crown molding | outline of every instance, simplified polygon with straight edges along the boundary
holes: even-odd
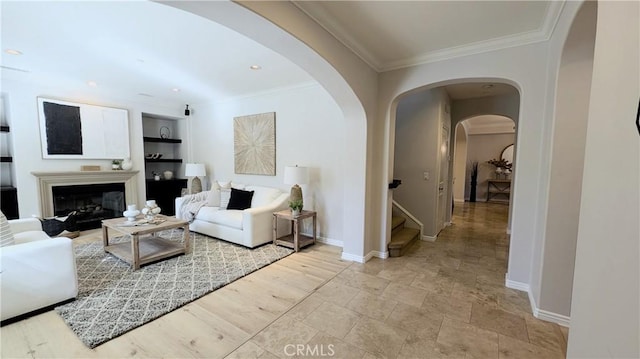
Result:
[[[536,30],[486,40],[429,52],[418,56],[382,63],[375,58],[368,50],[361,45],[323,9],[318,9],[315,17],[296,1],[291,2],[329,33],[377,72],[385,72],[419,65],[473,55],[520,46],[541,42],[548,41],[551,37],[564,7],[566,1],[549,1],[543,24]],[[319,18],[323,18],[322,22]]]

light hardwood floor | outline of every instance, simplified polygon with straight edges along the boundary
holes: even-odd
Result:
[[[364,264],[340,260],[340,248],[317,244],[266,267],[156,320],[92,349],[85,347],[55,312],[52,311],[0,328],[1,358],[123,358],[128,357],[151,358],[280,358],[303,357],[376,358],[563,358],[566,354],[567,329],[532,317],[527,294],[503,287],[509,241],[505,233],[507,207],[499,204],[476,203],[455,206],[453,225],[443,231],[436,242],[418,242],[404,257],[372,260]],[[79,243],[101,240],[99,231],[89,231],[73,241]]]

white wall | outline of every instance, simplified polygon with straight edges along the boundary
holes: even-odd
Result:
[[[478,162],[478,175],[476,191],[476,202],[482,202],[486,201],[487,197],[488,184],[487,180],[496,178],[495,167],[487,162],[492,159],[499,159],[502,151],[507,146],[514,143],[515,134],[483,134],[479,135],[469,135],[467,141],[467,162]],[[469,199],[470,183],[470,168],[466,168],[469,175],[465,179],[465,199]],[[504,200],[505,196],[500,196],[495,199]]]
[[[552,155],[549,190],[549,204],[543,253],[542,276],[538,306],[546,311],[569,317],[571,310],[571,297],[580,207],[581,185],[582,181],[592,69],[597,6],[595,2],[586,2],[577,14],[564,46],[558,76],[556,108],[553,132]]]
[[[298,165],[310,168],[310,184],[302,185],[305,204],[305,209],[312,209],[318,211],[318,234],[332,243],[340,245],[356,239],[343,237],[343,193],[345,189],[344,175],[345,167],[344,155],[351,147],[346,134],[346,126],[344,116],[335,102],[319,84],[308,85],[308,86],[286,89],[224,102],[205,104],[194,104],[190,123],[192,136],[189,144],[194,161],[206,164],[208,177],[215,180],[232,180],[240,183],[269,186],[280,188],[288,192],[291,186],[283,183],[284,166]],[[275,111],[276,115],[276,176],[246,175],[234,173],[234,160],[233,117],[255,114]]]
[[[467,135],[463,125],[459,123],[456,127],[455,136],[454,156],[453,183],[454,186],[453,191],[453,197],[456,202],[464,202],[465,200],[466,177],[467,149]]]
[[[129,113],[129,128],[131,157],[134,165],[132,169],[140,171],[137,177],[138,186],[137,191],[139,204],[143,203],[145,194],[142,131],[142,112],[151,113],[173,117],[179,117],[182,108],[166,106],[157,106],[119,99],[114,96],[96,95],[90,90],[85,91],[71,90],[57,84],[51,86],[31,84],[27,82],[20,83],[3,80],[2,85],[3,91],[7,93],[8,109],[8,121],[11,126],[15,175],[16,180],[14,184],[18,191],[20,217],[29,217],[33,215],[41,215],[40,211],[36,176],[31,175],[31,171],[79,171],[82,165],[99,165],[104,169],[111,169],[111,160],[92,160],[42,159],[42,153],[39,132],[39,123],[37,101],[38,96],[75,102],[127,109]]]
[[[639,134],[635,126],[640,94],[640,30],[640,2],[598,2],[593,72],[589,110],[576,257],[571,308],[571,326],[568,345],[568,358],[640,358],[640,225],[640,145]]]
[[[393,191],[393,198],[424,224],[424,236],[435,237],[438,232],[436,218],[438,206],[438,183],[440,172],[438,159],[440,152],[440,131],[444,121],[444,108],[448,101],[448,97],[443,88],[426,91],[420,91],[404,97],[398,105],[396,119],[394,172],[393,177],[402,180],[402,185]],[[424,180],[424,172],[429,172],[429,180]]]

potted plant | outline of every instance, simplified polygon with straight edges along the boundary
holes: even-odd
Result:
[[[122,160],[121,160],[116,159],[112,160],[112,169],[115,170],[120,170],[121,168],[121,164]]]
[[[300,215],[301,212],[303,207],[303,201],[300,199],[296,199],[298,200],[289,201],[289,207],[291,208],[292,214],[293,216],[297,216]]]

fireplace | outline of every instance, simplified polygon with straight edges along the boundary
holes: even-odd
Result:
[[[31,172],[38,180],[39,195],[41,212],[41,217],[65,216],[74,211],[78,212],[77,222],[80,230],[101,227],[101,219],[120,217],[127,204],[138,204],[136,175],[139,171],[119,171],[78,171],[56,172]]]
[[[76,222],[79,230],[85,230],[99,228],[102,220],[111,218],[120,217],[125,208],[125,188],[124,183],[110,183],[106,184],[69,185],[61,186],[53,186],[52,191],[54,214],[56,216],[66,216],[72,212],[76,212]]]

